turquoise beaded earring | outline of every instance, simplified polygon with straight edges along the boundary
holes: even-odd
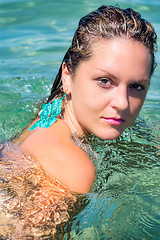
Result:
[[[38,127],[47,128],[51,126],[51,125],[57,121],[57,117],[61,112],[62,102],[66,94],[66,93],[61,97],[63,98],[58,99],[54,99],[52,103],[49,102],[49,103],[43,105],[40,114],[40,120],[39,120],[35,123],[33,125],[28,131],[30,131],[36,129]]]

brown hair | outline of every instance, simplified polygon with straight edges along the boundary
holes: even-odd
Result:
[[[103,5],[96,10],[92,12],[80,19],[78,27],[74,35],[71,46],[66,53],[62,62],[65,62],[68,68],[68,71],[73,75],[81,61],[85,61],[87,59],[91,56],[91,45],[96,41],[103,38],[107,39],[111,39],[115,38],[124,37],[138,41],[145,45],[150,51],[152,58],[151,76],[156,66],[154,53],[155,53],[157,47],[156,42],[157,36],[153,27],[149,22],[142,18],[140,14],[130,8],[122,9],[118,7],[108,6]],[[59,70],[52,87],[51,94],[48,99],[48,101],[52,100],[55,96],[61,93],[62,94],[61,86],[62,86],[61,76],[62,72],[62,63]]]

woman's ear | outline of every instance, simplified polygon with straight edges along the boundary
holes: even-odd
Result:
[[[71,93],[71,75],[68,70],[67,66],[65,62],[63,62],[62,67],[62,77],[63,91],[68,93],[67,94],[67,95]]]

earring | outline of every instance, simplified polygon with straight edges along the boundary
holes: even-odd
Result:
[[[61,86],[60,89],[61,92],[63,92],[63,86]]]
[[[34,123],[32,127],[27,130],[30,131],[36,129],[38,127],[47,128],[51,126],[51,125],[57,121],[57,117],[61,112],[62,102],[66,94],[66,93],[61,97],[63,98],[53,100],[53,102],[51,103],[44,104],[40,113],[40,120],[39,120],[35,123]]]

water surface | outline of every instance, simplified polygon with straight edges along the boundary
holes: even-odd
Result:
[[[148,1],[146,0],[130,0],[108,1],[84,0],[80,1],[70,0],[61,0],[57,1],[49,0],[0,0],[0,100],[0,141],[5,140],[13,137],[21,132],[23,128],[27,126],[36,113],[41,99],[47,97],[63,56],[69,46],[80,17],[95,9],[102,4],[119,4],[122,8],[131,7],[138,11],[154,25],[159,37],[160,33],[160,5],[159,0]],[[140,115],[133,128],[128,131],[119,139],[115,141],[109,141],[103,142],[93,137],[90,143],[100,156],[100,160],[95,161],[97,168],[97,178],[91,193],[86,195],[84,203],[79,205],[80,212],[72,218],[70,230],[66,229],[70,234],[70,239],[112,239],[116,240],[125,239],[148,239],[160,239],[160,212],[159,208],[160,194],[159,162],[160,154],[160,79],[160,52],[158,48],[156,55],[157,67],[153,76],[147,97]],[[160,45],[160,41],[158,37],[158,46]],[[67,232],[64,237],[67,239]]]

